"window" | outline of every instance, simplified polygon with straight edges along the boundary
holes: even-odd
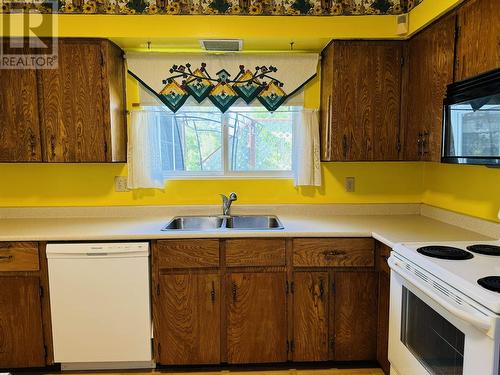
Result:
[[[161,130],[161,156],[164,175],[169,178],[194,176],[201,177],[205,176],[210,177],[218,176],[229,177],[292,177],[292,153],[294,126],[297,115],[297,107],[281,107],[279,111],[271,113],[263,108],[254,106],[234,106],[227,112],[223,114],[217,109],[204,106],[184,106],[180,111],[174,114],[163,110],[158,107],[148,107],[157,112]]]

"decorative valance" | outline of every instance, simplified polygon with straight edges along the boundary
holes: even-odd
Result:
[[[265,0],[250,0],[246,1],[234,0],[60,0],[56,2],[52,1],[22,1],[0,0],[1,9],[0,13],[12,13],[34,9],[44,13],[48,12],[66,14],[80,13],[85,14],[157,15],[161,14],[176,15],[238,15],[271,16],[281,15],[290,16],[346,16],[369,15],[395,15],[408,12],[424,0]]]
[[[297,92],[317,74],[318,60],[318,54],[307,53],[285,54],[256,54],[252,55],[236,54],[225,54],[221,55],[209,54],[143,53],[127,53],[128,72],[159,98],[168,108],[174,112],[178,111],[190,96],[200,103],[207,99],[224,113],[239,99],[249,104],[257,99],[268,111],[275,111],[291,96]]]

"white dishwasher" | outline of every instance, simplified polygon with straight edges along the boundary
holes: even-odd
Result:
[[[151,326],[149,272],[149,244],[143,242],[129,243],[69,243],[47,244],[47,251],[51,313],[54,350],[54,360],[61,364],[63,370],[92,369],[153,368],[151,348]]]

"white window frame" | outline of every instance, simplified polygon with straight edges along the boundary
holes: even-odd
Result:
[[[222,157],[223,171],[177,171],[174,173],[168,171],[164,171],[163,176],[165,180],[199,180],[226,179],[230,180],[241,179],[294,179],[294,164],[292,155],[292,167],[290,171],[276,170],[254,171],[231,171],[229,168],[229,158],[228,154],[229,138],[229,132],[226,123],[227,115],[221,112],[222,136]],[[296,118],[292,115],[292,154],[294,147],[296,131]],[[294,109],[285,112],[299,112],[301,107],[291,107]],[[207,112],[200,107],[201,111],[188,111],[186,112],[200,113]],[[149,108],[145,107],[146,111]]]

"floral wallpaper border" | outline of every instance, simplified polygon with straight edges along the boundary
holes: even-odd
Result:
[[[399,14],[406,13],[424,0],[47,0],[43,1],[35,0],[14,1],[10,0],[0,0],[1,8],[0,13],[10,13],[35,10],[45,13],[55,12],[59,13],[94,14],[120,14],[124,15],[143,14],[155,15],[159,14],[182,15],[245,15],[268,16],[278,15],[297,16],[305,16],[378,15]]]

